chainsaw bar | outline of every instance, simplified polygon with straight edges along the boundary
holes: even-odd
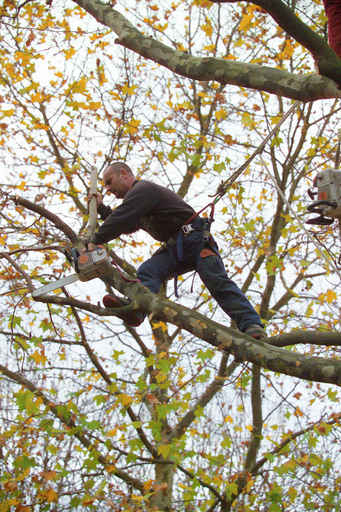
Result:
[[[78,274],[71,274],[71,275],[50,283],[37,289],[32,292],[32,296],[35,298],[39,297],[46,294],[59,288],[61,288],[78,280],[79,280],[79,278]]]

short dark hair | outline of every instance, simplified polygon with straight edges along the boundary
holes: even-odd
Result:
[[[106,169],[116,173],[121,172],[119,171],[123,170],[125,171],[131,175],[133,175],[133,173],[131,169],[126,163],[120,161],[116,161],[109,164]]]

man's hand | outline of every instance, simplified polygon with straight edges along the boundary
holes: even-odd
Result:
[[[103,197],[100,193],[96,192],[97,193],[89,194],[88,197],[88,201],[89,203],[92,198],[92,197],[96,197],[97,204],[97,208],[98,207],[103,204]]]
[[[92,251],[96,249],[97,245],[91,242],[85,242],[86,246],[87,247],[83,247],[80,251],[82,253],[89,252],[87,251]]]

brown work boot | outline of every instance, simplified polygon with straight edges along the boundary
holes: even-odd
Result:
[[[258,340],[267,337],[265,332],[261,325],[257,324],[250,324],[245,331],[245,335],[246,334]]]
[[[118,316],[129,326],[136,327],[140,325],[144,320],[145,314],[140,311],[136,310],[130,310],[132,311],[117,312],[117,316]],[[129,301],[124,299],[119,298],[113,295],[108,294],[103,297],[102,302],[103,300],[103,305],[107,308],[120,308],[129,305]]]

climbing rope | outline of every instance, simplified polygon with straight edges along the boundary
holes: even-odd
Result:
[[[193,214],[184,224],[189,224],[198,216],[205,210],[209,207],[211,207],[210,220],[213,221],[214,213],[215,206],[218,201],[224,196],[228,189],[237,179],[248,167],[253,160],[257,155],[262,153],[266,145],[279,130],[281,126],[285,121],[297,108],[299,104],[299,101],[295,101],[290,108],[281,118],[275,126],[263,140],[257,148],[247,160],[226,180],[219,185],[216,193],[209,197],[215,198],[211,202],[206,205],[199,211]]]
[[[299,104],[299,101],[295,101],[290,108],[281,118],[275,126],[263,140],[257,148],[247,160],[226,180],[220,184],[215,195],[212,197],[216,197],[213,202],[215,204],[221,199],[228,189],[237,179],[248,167],[253,160],[257,155],[262,153],[266,145],[279,130],[281,126],[285,121],[297,108]]]

